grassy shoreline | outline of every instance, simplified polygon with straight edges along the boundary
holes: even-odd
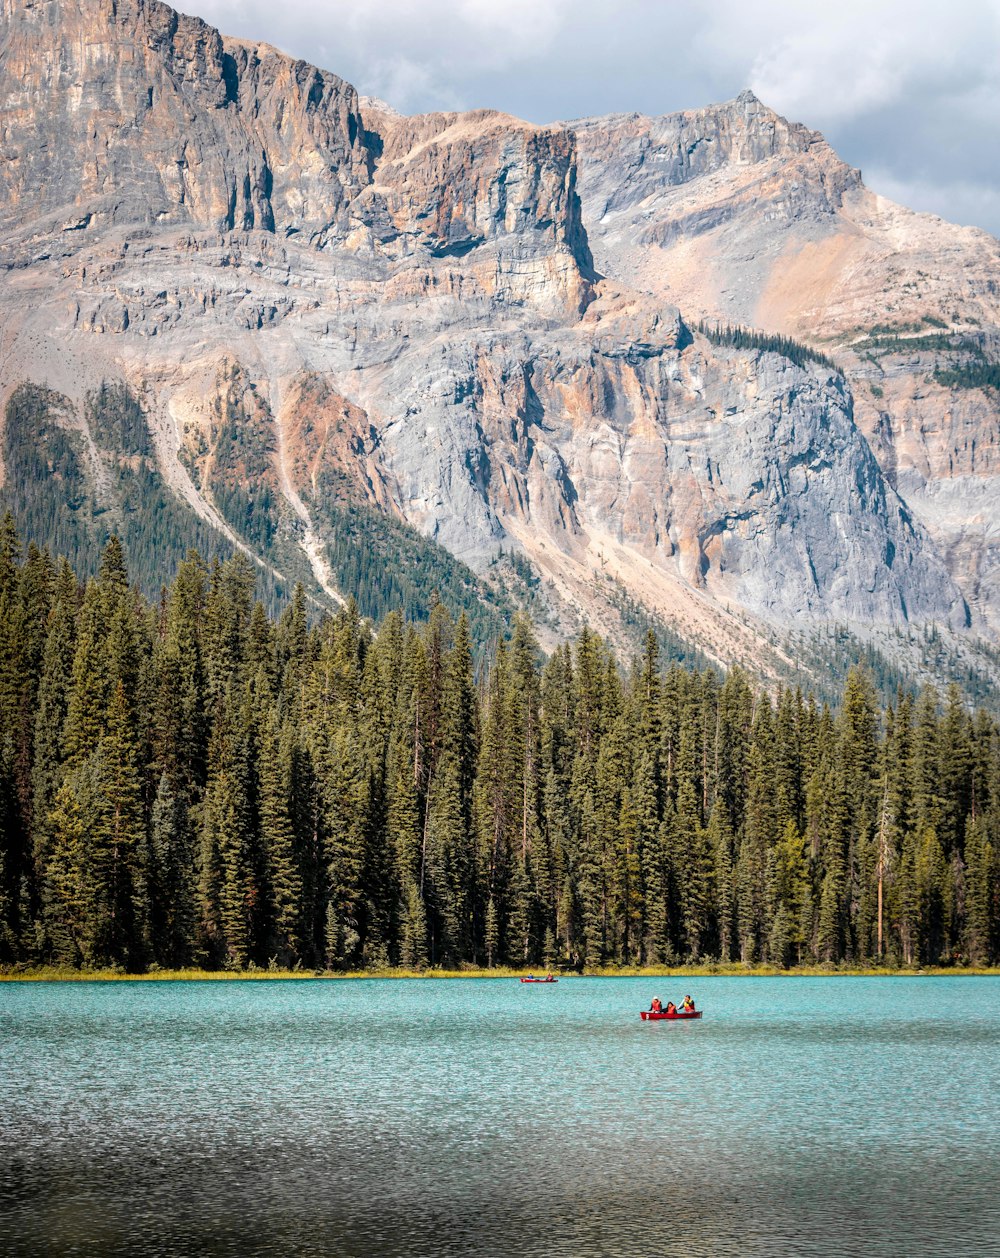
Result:
[[[109,970],[81,970],[57,967],[0,969],[0,982],[229,981],[306,981],[376,979],[414,980],[435,979],[512,979],[532,973],[539,977],[547,971],[509,968],[446,970],[442,969],[410,970],[402,968],[367,971],[334,972],[290,970],[211,971],[199,969],[161,970],[142,973],[131,973]],[[748,966],[737,963],[689,966],[607,967],[586,970],[582,973],[552,971],[557,978],[572,979],[582,977],[691,979],[713,977],[831,977],[935,977],[1000,976],[999,967],[933,967],[912,968],[807,966],[785,969],[766,965]]]

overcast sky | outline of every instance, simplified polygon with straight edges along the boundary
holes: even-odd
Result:
[[[180,0],[178,7],[200,15],[229,34],[267,41],[334,72],[405,113],[489,106],[541,123],[615,111],[663,113],[729,99],[746,86],[786,117],[822,131],[845,160],[861,168],[867,185],[910,206],[1000,234],[1000,0],[620,0],[281,0]]]

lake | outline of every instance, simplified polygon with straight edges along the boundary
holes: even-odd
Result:
[[[883,1255],[998,1254],[1000,1243],[1000,982],[996,978],[566,979],[551,987],[500,980],[0,983],[0,1252],[9,1254],[483,1255]],[[701,1021],[649,1024],[637,1016],[654,995],[679,1001],[689,989],[705,1014]]]

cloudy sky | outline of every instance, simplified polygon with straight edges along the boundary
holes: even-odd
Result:
[[[823,132],[846,161],[861,168],[868,186],[908,205],[1000,234],[1000,0],[837,0],[661,0],[281,0],[179,0],[178,7],[198,14],[230,34],[267,41],[335,72],[404,112],[489,106],[541,123],[615,111],[668,112],[732,98],[747,85],[779,113]]]

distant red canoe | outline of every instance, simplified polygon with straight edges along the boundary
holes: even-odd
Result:
[[[546,978],[524,977],[520,977],[520,983],[554,983],[559,982],[557,978],[550,977]]]
[[[640,1015],[643,1020],[671,1020],[694,1019],[702,1017],[702,1011],[668,1013],[664,1012],[641,1011]]]

